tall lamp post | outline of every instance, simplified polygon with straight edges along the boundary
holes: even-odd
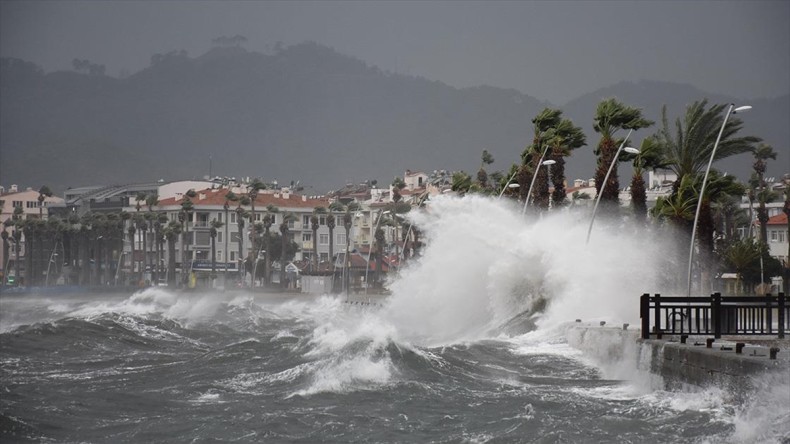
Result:
[[[694,247],[698,221],[699,217],[707,181],[711,167],[715,157],[716,151],[730,115],[734,113],[751,109],[752,107],[747,105],[736,108],[734,104],[730,104],[723,120],[723,122],[712,150],[711,154],[704,176],[697,204],[693,226],[690,244],[688,260],[687,289],[687,296],[691,297],[691,289],[692,263],[694,252]]]
[[[508,188],[514,188],[518,187],[518,186],[517,182],[516,184],[511,183],[511,182],[518,172],[518,168],[511,176],[503,187],[498,197],[499,198],[501,199],[503,195]]]
[[[543,160],[548,151],[550,147],[547,145],[544,150],[539,160],[538,165],[535,171],[529,188],[527,194],[522,212],[523,216],[526,212],[527,206],[528,206],[534,185],[540,166],[543,164]]]
[[[618,159],[621,152],[625,151],[632,154],[638,154],[639,150],[632,147],[624,147],[634,129],[630,129],[627,135],[619,147],[609,167],[606,175],[597,196],[587,233],[586,244],[589,244],[591,232],[599,204],[607,184],[610,175]]]

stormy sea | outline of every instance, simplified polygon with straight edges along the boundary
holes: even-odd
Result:
[[[526,221],[517,209],[494,199],[447,197],[432,202],[431,211],[413,216],[427,242],[425,249],[388,284],[392,294],[376,304],[351,304],[347,295],[266,294],[216,290],[185,292],[158,287],[127,294],[0,294],[0,442],[112,443],[139,442],[314,442],[583,443],[790,443],[790,389],[783,386],[736,400],[716,387],[666,392],[658,378],[636,369],[637,355],[614,362],[601,362],[570,346],[565,334],[575,320],[638,323],[638,296],[662,284],[655,271],[662,246],[646,245],[640,234],[602,224],[585,247],[586,223],[574,212]]]

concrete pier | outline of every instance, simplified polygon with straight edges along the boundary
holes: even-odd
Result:
[[[790,340],[751,336],[726,337],[713,341],[713,337],[701,336],[686,337],[683,344],[680,337],[666,336],[661,339],[641,339],[638,330],[579,324],[568,328],[567,335],[569,344],[602,365],[624,365],[658,376],[663,389],[673,390],[689,385],[703,388],[713,386],[721,388],[736,396],[744,393],[752,388],[758,378],[767,377],[777,383],[790,385]],[[770,359],[773,352],[775,359]],[[736,347],[739,342],[744,345]]]

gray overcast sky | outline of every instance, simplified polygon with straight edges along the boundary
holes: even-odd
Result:
[[[513,88],[560,106],[577,96],[621,81],[647,79],[691,84],[707,91],[743,98],[773,97],[790,92],[790,1],[535,1],[508,2],[444,1],[262,2],[244,1],[72,1],[0,0],[0,53],[5,57],[19,57],[39,64],[47,70],[70,69],[72,58],[83,58],[105,65],[110,76],[125,70],[133,72],[148,66],[152,54],[185,48],[194,57],[208,50],[214,37],[240,34],[248,37],[248,50],[260,51],[280,40],[287,45],[313,40],[386,70],[425,77],[459,87],[486,85]]]

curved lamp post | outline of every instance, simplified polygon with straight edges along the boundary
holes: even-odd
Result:
[[[514,178],[518,172],[518,168],[511,176],[503,187],[498,197],[499,198],[501,199],[505,191],[509,188],[514,188],[518,187],[518,183],[511,183],[511,182]]]
[[[703,199],[707,181],[711,167],[715,157],[716,151],[729,117],[731,114],[751,109],[753,107],[746,105],[735,108],[735,104],[730,104],[723,120],[723,122],[712,150],[711,154],[704,176],[697,204],[693,225],[689,251],[688,262],[687,287],[687,296],[691,297],[691,287],[692,263],[694,251],[694,246],[698,220],[700,215],[701,205]]]
[[[527,194],[522,212],[523,216],[526,212],[526,210],[530,200],[535,181],[540,167],[543,163],[543,160],[548,151],[550,147],[547,145],[544,150],[539,160],[538,165],[535,171],[529,188]]]
[[[638,149],[631,147],[624,147],[634,129],[630,129],[626,137],[619,147],[611,163],[597,196],[587,233],[586,244],[589,243],[591,232],[599,204],[612,170],[618,159],[620,154],[623,150],[629,153],[634,154],[640,153]]]

